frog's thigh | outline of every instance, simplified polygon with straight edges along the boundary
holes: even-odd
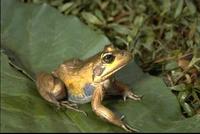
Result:
[[[60,80],[56,78],[53,75],[43,72],[39,73],[38,73],[36,77],[36,82],[37,88],[40,94],[43,98],[49,102],[53,103],[57,105],[59,104],[58,100],[63,99],[65,96],[66,98],[65,88],[64,83],[60,81]]]

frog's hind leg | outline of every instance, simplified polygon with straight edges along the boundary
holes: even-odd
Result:
[[[57,78],[50,74],[43,72],[40,73],[38,73],[36,77],[36,82],[37,88],[41,96],[46,100],[51,103],[55,104],[58,108],[59,110],[62,107],[68,108],[74,110],[78,112],[84,113],[85,116],[86,114],[85,112],[78,109],[77,104],[73,104],[68,101],[63,101],[67,96],[67,91],[63,82]]]
[[[37,74],[36,79],[36,85],[39,92],[42,97],[49,102],[54,104],[59,105],[58,102],[59,99],[62,99],[67,96],[66,91],[63,81],[62,83],[59,79],[56,78],[52,75],[45,72],[41,72]]]

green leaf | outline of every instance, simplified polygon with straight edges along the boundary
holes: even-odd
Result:
[[[187,6],[191,14],[192,15],[196,13],[196,7],[192,1],[190,0],[185,0]]]
[[[8,57],[1,52],[1,109],[1,132],[58,132],[56,131],[64,132],[68,131],[69,132],[79,132],[79,128],[71,122],[69,117],[63,112],[57,112],[55,107],[50,107],[39,95],[36,91],[36,88],[34,83],[28,79],[23,75],[15,70],[9,65]]]
[[[61,12],[67,11],[74,3],[73,2],[69,2],[64,4],[59,6],[58,10]]]
[[[152,52],[153,50],[154,52],[154,49],[153,45],[152,45],[155,40],[155,33],[154,33],[152,28],[148,27],[144,27],[145,31],[146,36],[145,34],[144,39],[144,44],[142,44],[145,48]]]
[[[132,39],[133,38],[135,38],[140,30],[140,29],[142,26],[144,22],[144,18],[145,20],[144,16],[140,15],[141,16],[136,16],[134,20],[133,27],[132,25],[133,28],[131,32]]]
[[[178,66],[177,61],[173,61],[175,60],[167,62],[165,66],[165,70],[169,70],[167,71],[172,70],[178,68]]]
[[[98,25],[103,25],[103,21],[102,23],[101,20],[100,20],[93,14],[89,12],[82,12],[82,14],[81,14],[83,18],[84,18],[86,22],[90,24],[90,23]]]
[[[36,73],[43,70],[49,73],[65,60],[74,57],[84,59],[91,56],[101,50],[109,42],[107,38],[99,33],[93,31],[86,26],[73,16],[64,16],[54,9],[46,4],[41,5],[35,4],[25,4],[12,0],[1,0],[1,43],[3,50],[11,59],[14,64],[20,65],[20,68],[28,72]],[[1,52],[1,132],[124,132],[123,130],[102,120],[93,113],[89,103],[81,105],[80,108],[88,113],[88,117],[68,109],[64,110],[58,110],[43,99],[38,93],[34,82],[30,80],[21,73],[10,66],[7,56]],[[117,78],[127,83],[132,88],[136,94],[144,95],[144,99],[140,102],[128,100],[124,103],[122,99],[105,100],[105,105],[114,111],[125,115],[125,121],[135,128],[143,132],[200,132],[200,116],[198,115],[186,119],[182,116],[178,102],[176,98],[166,86],[160,78],[153,77],[143,73],[133,61],[117,73]]]
[[[2,5],[4,5],[1,10],[2,15],[2,19],[1,28],[2,28],[1,35],[1,41],[3,48],[8,49],[14,53],[19,59],[23,59],[22,64],[31,72],[35,73],[42,70],[51,71],[66,59],[74,58],[84,58],[93,55],[97,51],[103,47],[103,44],[109,44],[109,40],[102,35],[91,30],[79,21],[76,17],[72,16],[65,17],[55,10],[56,9],[51,8],[46,4],[39,6],[35,4],[25,4],[16,2],[8,1],[2,1]],[[13,17],[7,17],[11,15]],[[24,8],[19,8],[22,6]]]
[[[163,1],[162,2],[162,11],[160,15],[163,16],[170,11],[171,3],[171,1],[167,0]]]
[[[179,91],[185,91],[186,89],[186,85],[183,83],[175,86],[169,87],[172,89],[170,90]]]
[[[117,33],[118,33],[122,35],[126,35],[130,33],[130,30],[126,27],[122,25],[115,23],[109,25],[107,26],[111,28]]]
[[[176,9],[175,8],[174,18],[177,18],[181,13],[183,8],[184,0],[177,0],[175,5],[177,6],[175,7]]]

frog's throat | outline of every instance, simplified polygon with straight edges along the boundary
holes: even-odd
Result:
[[[98,77],[94,79],[94,82],[100,82],[105,80],[110,76],[122,68],[128,64],[125,64],[123,65],[122,66],[117,68],[110,72],[105,75],[101,76],[95,76]]]

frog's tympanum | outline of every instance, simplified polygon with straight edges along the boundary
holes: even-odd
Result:
[[[126,50],[121,50],[117,48],[112,45],[106,45],[104,50],[89,58],[83,61],[79,59],[74,59],[68,60],[64,62],[56,69],[50,74],[43,72],[38,73],[36,79],[36,84],[39,92],[43,98],[50,102],[55,104],[59,107],[62,106],[81,112],[86,113],[78,109],[77,104],[82,104],[86,103],[91,102],[92,109],[99,117],[103,118],[109,122],[122,128],[130,132],[137,131],[121,120],[125,116],[119,117],[115,114],[109,109],[102,104],[102,101],[105,95],[111,94],[116,95],[117,94],[122,96],[125,101],[127,97],[134,100],[141,100],[141,96],[137,96],[131,91],[127,85],[117,80],[113,76],[115,72],[116,72],[126,65],[132,58],[132,53]]]

